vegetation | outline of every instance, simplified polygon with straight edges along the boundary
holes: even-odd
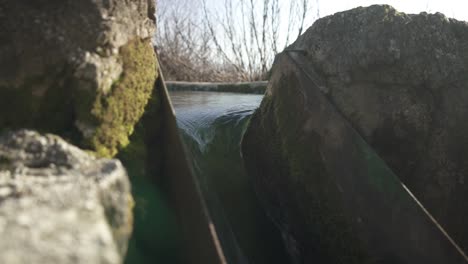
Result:
[[[319,16],[318,4],[312,5],[310,0],[264,0],[260,1],[248,0],[225,0],[221,2],[206,0],[159,0],[157,13],[158,25],[156,44],[160,57],[160,61],[167,80],[182,81],[193,81],[224,82],[266,80],[275,56],[279,52],[304,31],[305,27]]]
[[[146,105],[152,93],[157,75],[157,66],[153,50],[150,44],[150,40],[142,40],[136,39],[120,49],[120,54],[123,65],[123,72],[120,78],[112,87],[110,94],[105,95],[98,93],[96,97],[92,96],[82,103],[78,119],[87,121],[97,126],[95,131],[90,138],[85,139],[85,145],[96,151],[99,156],[105,156],[109,157],[113,156],[121,149],[128,145],[129,141],[128,137],[133,133],[134,126],[142,116]],[[86,100],[85,96],[82,100]]]

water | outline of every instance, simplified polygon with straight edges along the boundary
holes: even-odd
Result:
[[[274,226],[269,220],[259,205],[252,183],[245,172],[240,152],[240,142],[250,117],[261,102],[262,96],[258,95],[210,92],[180,91],[173,91],[170,96],[176,112],[177,121],[185,143],[190,153],[192,163],[211,216],[216,227],[224,252],[229,263],[256,263],[288,263],[280,235]]]
[[[171,100],[176,111],[177,122],[183,133],[189,134],[198,144],[201,151],[205,151],[207,146],[214,138],[216,128],[213,123],[229,123],[231,120],[236,122],[232,125],[237,128],[248,119],[259,105],[262,99],[261,95],[227,93],[186,91],[172,91],[170,94]],[[239,138],[240,132],[235,138]]]

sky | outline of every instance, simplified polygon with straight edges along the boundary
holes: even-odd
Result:
[[[317,18],[315,14],[317,12],[315,8],[319,6],[319,13],[320,17],[331,15],[335,13],[361,6],[368,6],[378,4],[387,4],[392,6],[397,10],[409,14],[417,14],[423,12],[433,13],[440,12],[450,18],[454,18],[458,20],[468,21],[468,0],[309,0],[310,4],[310,10],[308,19],[306,21],[306,28],[312,25]],[[282,30],[286,30],[286,24],[281,25]],[[292,0],[286,0],[287,3]],[[223,1],[221,0],[213,0],[216,1]]]
[[[468,0],[319,0],[320,12],[321,17],[356,7],[361,6],[367,6],[375,4],[389,4],[399,11],[407,13],[419,13],[425,11],[431,13],[439,12],[444,13],[447,17],[451,17],[460,20],[468,21]]]
[[[387,4],[392,6],[401,12],[412,14],[423,12],[433,13],[440,12],[450,18],[454,18],[459,20],[468,21],[468,0],[308,0],[309,4],[308,15],[305,21],[303,33],[306,29],[310,27],[317,18],[317,6],[319,9],[319,17],[322,17],[361,6],[368,6],[378,4]],[[171,7],[178,12],[178,17],[182,17],[186,13],[197,17],[203,14],[202,3],[206,2],[208,11],[217,23],[217,37],[222,46],[226,47],[225,51],[228,57],[232,56],[231,44],[229,44],[229,38],[224,35],[221,24],[226,24],[223,19],[223,10],[225,11],[226,2],[232,2],[237,13],[234,17],[235,28],[242,32],[242,23],[249,25],[249,18],[245,19],[238,19],[242,14],[239,8],[244,3],[250,3],[250,0],[157,0],[162,4],[158,7]],[[290,23],[289,12],[292,1],[298,1],[295,3],[299,3],[303,0],[279,0],[280,9],[279,30],[279,34],[276,42],[279,50],[294,42],[299,32],[299,23]],[[263,0],[252,0],[256,7],[256,14],[255,19],[257,22],[261,21],[262,15],[262,6]],[[292,17],[300,19],[296,12]],[[201,23],[202,20],[198,19],[196,23]],[[159,12],[165,8],[160,8]],[[242,43],[251,43],[245,41]]]
[[[321,17],[329,15],[356,7],[361,6],[367,6],[375,4],[389,4],[399,11],[407,13],[419,13],[424,11],[431,13],[439,12],[444,13],[447,17],[451,17],[460,20],[468,21],[468,0],[309,0],[313,5],[317,1],[320,7],[320,15]],[[207,2],[213,5],[222,4],[225,0],[207,0]]]
[[[401,12],[412,14],[423,12],[433,13],[440,12],[444,14],[448,17],[460,20],[468,21],[468,0],[309,0],[309,14],[305,22],[306,28],[310,27],[317,18],[317,12],[316,7],[319,6],[319,13],[320,17],[331,15],[335,13],[351,9],[360,6],[368,6],[376,4],[387,4],[392,6]],[[212,9],[220,8],[223,4],[225,0],[205,0]],[[284,14],[281,16],[287,17],[288,3],[293,0],[280,0]],[[280,31],[283,32],[287,29],[287,24],[283,20],[280,24]],[[235,3],[241,0],[231,0]],[[175,1],[173,0],[160,0],[163,1]],[[261,2],[261,0],[253,0],[257,2]],[[294,0],[298,1],[302,0]]]

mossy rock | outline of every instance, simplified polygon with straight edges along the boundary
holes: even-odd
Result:
[[[75,80],[71,78],[65,79],[58,74],[41,77],[31,78],[23,86],[14,88],[0,86],[0,129],[12,129],[26,127],[59,134],[79,145],[96,152],[100,156],[110,157],[115,155],[119,150],[127,145],[134,126],[144,113],[144,109],[151,95],[157,75],[157,63],[154,52],[149,39],[145,40],[136,39],[121,48],[119,54],[119,59],[123,66],[123,71],[120,77],[112,86],[110,92],[97,91],[82,89],[75,84],[70,96],[66,85],[72,85]],[[46,94],[37,94],[38,87],[45,87]],[[84,131],[83,126],[88,130],[89,134]],[[75,127],[78,123],[81,131]]]
[[[155,29],[154,2],[145,0],[126,1],[120,0],[99,1],[87,0],[39,1],[20,0],[16,1],[0,1],[0,37],[2,44],[0,55],[0,131],[22,128],[28,128],[60,135],[80,147],[88,149],[100,156],[113,156],[129,143],[128,136],[133,132],[133,127],[141,117],[154,85],[157,75],[157,62],[151,42]]]
[[[139,121],[143,114],[147,103],[153,90],[157,75],[157,64],[152,46],[150,40],[141,40],[137,39],[130,42],[121,48],[119,57],[123,66],[123,72],[120,78],[112,85],[111,90],[107,95],[102,90],[96,94],[92,92],[84,90],[77,90],[79,102],[76,106],[77,120],[83,126],[87,126],[92,132],[88,138],[85,134],[84,141],[84,145],[97,152],[98,156],[114,156],[121,149],[125,147],[129,144],[129,137],[133,132],[135,124]]]

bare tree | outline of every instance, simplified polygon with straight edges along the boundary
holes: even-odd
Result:
[[[225,0],[216,6],[206,0],[159,0],[158,11],[157,15],[159,23],[156,45],[159,50],[163,66],[169,78],[181,80],[222,81],[249,81],[265,79],[273,61],[275,55],[291,41],[291,36],[295,36],[302,34],[308,18],[312,17],[310,0]],[[282,11],[287,7],[289,12]]]
[[[172,80],[199,81],[229,81],[235,79],[231,75],[234,71],[223,65],[223,61],[215,59],[216,55],[213,51],[212,42],[212,35],[202,22],[202,13],[194,1],[186,0],[171,0],[169,1],[159,1],[157,13],[158,23],[158,29],[155,38],[155,46],[160,56],[160,63],[167,79]]]

